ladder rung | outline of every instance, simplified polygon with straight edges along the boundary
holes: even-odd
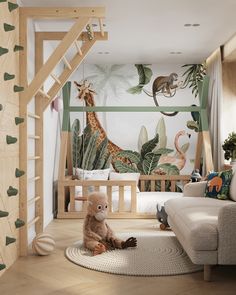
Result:
[[[37,177],[28,178],[28,182],[32,182],[36,181],[40,179],[40,176],[35,176]]]
[[[36,160],[40,159],[40,156],[30,156],[29,155],[28,160]]]
[[[102,37],[103,36],[104,36],[103,22],[103,21],[100,17],[99,19],[99,24]]]
[[[72,68],[70,64],[64,55],[62,58],[67,67],[71,70]]]
[[[28,135],[28,138],[31,139],[37,139],[35,140],[40,139],[40,136],[34,135],[33,135]]]
[[[38,201],[41,197],[39,196],[35,196],[37,197],[34,197],[29,200],[28,201],[28,205],[32,204]]]
[[[28,117],[30,117],[36,119],[40,119],[40,116],[37,115],[33,113],[28,112]]]
[[[55,81],[56,82],[61,85],[61,81],[57,78],[59,77],[57,77],[53,74],[50,74],[50,75]]]
[[[80,56],[84,55],[83,54],[81,49],[77,41],[74,42],[77,50]]]
[[[49,100],[50,98],[50,96],[45,92],[41,89],[38,89],[38,92],[43,95],[43,96],[48,98]]]
[[[27,223],[28,228],[29,227],[36,223],[40,218],[38,215],[37,217],[36,217]]]

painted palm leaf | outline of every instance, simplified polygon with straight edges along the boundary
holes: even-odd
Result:
[[[122,162],[118,160],[114,162],[114,166],[116,170],[120,173],[128,173],[137,172],[135,173],[139,172],[137,168],[132,165],[127,164]]]
[[[138,143],[138,148],[139,152],[140,152],[143,145],[144,144],[148,141],[148,134],[147,130],[145,126],[141,126],[141,129],[139,134]]]
[[[141,157],[139,153],[135,151],[129,150],[124,150],[122,151],[117,153],[116,156],[126,158],[137,165],[141,160]]]
[[[182,75],[182,77],[185,77],[185,79],[183,83],[183,88],[187,87],[192,88],[192,92],[196,98],[198,94],[198,83],[201,81],[203,81],[203,79],[206,74],[206,67],[205,63],[201,64],[186,64],[181,67],[188,67],[188,68]]]
[[[159,136],[157,133],[156,136],[152,139],[147,142],[142,146],[141,153],[141,157],[144,158],[147,153],[152,152],[154,148],[155,148],[159,141]]]
[[[178,168],[176,168],[178,167],[169,163],[163,163],[165,164],[161,164],[157,166],[157,169],[161,169],[162,170],[168,175],[179,175],[180,173]]]
[[[141,64],[135,64],[135,66],[137,69],[139,77],[139,84],[136,86],[132,87],[127,90],[128,93],[135,94],[139,94],[141,93],[144,86],[149,83],[153,74],[152,70],[147,66],[149,65]]]
[[[160,154],[158,154],[150,152],[151,153],[147,153],[144,158],[143,163],[143,168],[144,174],[149,175],[150,175],[152,171],[156,168],[160,157]]]
[[[165,122],[163,117],[161,117],[158,122],[156,129],[156,134],[159,134],[159,142],[156,147],[153,151],[156,152],[157,149],[162,148],[166,148],[167,142],[166,129]]]
[[[106,137],[100,144],[97,149],[96,156],[93,166],[93,169],[102,169],[106,161],[107,157],[107,150],[108,140]]]

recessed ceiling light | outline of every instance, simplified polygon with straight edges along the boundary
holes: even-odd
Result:
[[[104,54],[110,54],[110,52],[104,52]]]
[[[173,51],[169,53],[173,55],[179,55],[183,53],[179,51]]]
[[[185,27],[197,27],[201,25],[198,23],[191,23],[193,24],[189,23],[184,24]]]
[[[109,54],[111,53],[107,51],[105,52],[98,52],[98,54]]]

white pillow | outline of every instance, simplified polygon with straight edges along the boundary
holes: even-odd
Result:
[[[108,180],[110,169],[111,168],[100,170],[84,170],[80,168],[76,168],[76,173],[79,177],[79,179],[84,180]]]
[[[111,168],[100,170],[84,170],[80,168],[76,168],[76,173],[79,177],[80,180],[108,180],[110,169]],[[75,196],[82,196],[82,186],[76,186],[75,189]],[[100,192],[102,192],[106,193],[106,186],[100,186]],[[88,191],[89,193],[94,191],[94,187],[88,187]]]
[[[122,173],[110,172],[109,180],[135,180],[137,185],[138,185],[140,174],[141,173]],[[113,187],[112,186],[112,191],[118,191],[119,189],[119,187],[117,186]],[[124,187],[125,191],[130,190],[131,190],[131,188],[130,186],[126,186]],[[137,186],[136,192],[140,192],[138,187]]]

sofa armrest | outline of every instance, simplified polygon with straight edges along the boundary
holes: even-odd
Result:
[[[183,196],[188,197],[203,197],[205,192],[206,186],[207,181],[203,181],[199,182],[189,183],[184,186],[183,195]]]
[[[228,204],[221,208],[219,212],[218,219],[218,231],[219,235],[218,254],[218,263],[221,264],[236,264],[236,203],[232,201],[232,204]]]

